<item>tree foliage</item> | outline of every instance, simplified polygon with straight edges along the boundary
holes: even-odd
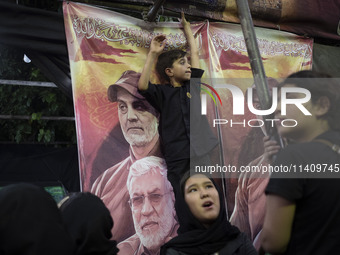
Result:
[[[74,116],[72,101],[57,88],[10,85],[0,85],[0,115],[25,116],[30,116],[30,119],[25,120],[11,119],[0,119],[0,141],[22,143],[34,143],[57,144],[61,143],[72,144],[76,143],[76,138],[75,125],[74,121],[52,120],[43,120],[42,117],[51,116],[56,117],[60,116],[65,117],[70,117]],[[0,49],[0,79],[9,80],[40,81],[48,81],[41,72],[31,64],[27,64],[22,60],[24,53],[19,50],[1,46]]]
[[[69,99],[57,88],[33,87],[28,86],[6,85],[0,85],[0,115],[13,116],[6,119],[0,117],[0,142],[33,143],[58,144],[59,143],[76,143],[75,121],[49,120],[41,119],[47,116],[74,116],[73,109],[73,102]],[[39,70],[31,64],[26,64],[23,60],[24,53],[19,49],[12,49],[6,46],[0,45],[0,79],[9,80],[38,81],[48,81]],[[147,13],[151,5],[142,6],[135,4],[129,4],[112,1],[75,0],[82,3],[104,5],[108,8],[134,17],[141,18],[143,13]],[[8,0],[6,1],[29,7],[43,9],[56,12],[62,12],[62,1],[56,0]],[[156,17],[159,22],[176,20],[176,18],[160,15]],[[30,116],[29,119],[17,119],[18,115],[23,116]]]

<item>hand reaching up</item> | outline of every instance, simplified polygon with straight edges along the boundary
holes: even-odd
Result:
[[[181,12],[181,17],[180,21],[183,27],[184,28],[189,26],[190,28],[190,24],[186,19],[184,13],[185,12]]]
[[[154,53],[158,55],[161,54],[165,46],[166,42],[166,36],[164,35],[157,35],[152,39],[150,47],[150,53]]]
[[[181,12],[181,17],[180,21],[183,27],[184,33],[186,37],[188,45],[190,50],[191,66],[193,68],[200,68],[199,57],[198,48],[195,42],[194,36],[192,31],[190,23],[186,20],[184,13],[185,12]]]

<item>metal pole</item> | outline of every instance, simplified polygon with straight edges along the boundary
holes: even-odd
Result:
[[[0,79],[0,85],[14,85],[29,86],[46,87],[52,87],[57,88],[57,87],[54,83],[50,82],[44,82],[34,81],[30,81],[12,80],[6,80]]]
[[[147,21],[152,22],[154,22],[157,14],[160,7],[164,4],[165,0],[156,0],[156,1],[149,12],[148,13],[146,17]]]
[[[227,201],[228,194],[226,180],[225,175],[221,170],[220,174],[221,178],[222,191],[224,195],[225,209],[228,221],[230,218],[229,219],[228,205],[228,199]],[[220,125],[217,125],[217,135],[219,143],[218,145],[219,147],[219,162],[221,166],[224,166],[225,162],[224,160],[223,149],[223,142],[222,133]],[[215,106],[215,117],[216,119],[220,119],[219,113],[216,104]]]
[[[260,53],[257,42],[256,36],[252,19],[248,3],[248,0],[237,0],[238,13],[244,37],[252,71],[259,100],[262,109],[269,109],[271,106],[271,97],[269,91],[266,77]],[[277,131],[276,126],[272,127],[270,122],[265,121],[266,125],[266,130],[271,139],[276,140],[281,147],[283,147],[283,142]],[[264,119],[271,118],[272,115],[268,116],[263,116]]]

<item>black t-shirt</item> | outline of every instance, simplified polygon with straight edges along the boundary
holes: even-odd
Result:
[[[282,179],[275,178],[277,174],[273,173],[266,190],[266,194],[273,194],[278,195],[296,204],[296,210],[294,218],[290,242],[287,249],[286,254],[318,254],[322,255],[331,254],[340,254],[340,172],[336,173],[332,178],[312,178],[312,173],[308,176],[299,176],[304,178],[280,178]],[[312,142],[290,145],[279,153],[273,166],[296,164],[313,168],[313,164],[325,164],[332,165],[334,171],[340,164],[340,156],[328,146],[320,142],[310,141]],[[328,131],[315,139],[324,139],[336,144],[340,145],[340,134],[333,131]]]
[[[187,81],[180,87],[174,87],[170,84],[160,85],[149,83],[148,89],[143,91],[139,90],[139,93],[145,97],[149,101],[151,105],[159,111],[161,115],[160,117],[159,132],[161,137],[163,154],[167,162],[188,159],[192,156],[200,156],[205,154],[215,147],[217,144],[217,140],[210,130],[210,127],[205,117],[200,115],[200,107],[198,110],[196,116],[189,116],[193,113],[190,108],[190,100],[200,99],[200,80],[198,79],[193,82]],[[198,126],[202,127],[199,132],[190,133],[190,120],[194,119]],[[191,68],[192,73],[191,78],[201,78],[204,72],[202,69]],[[203,134],[201,132],[205,130]]]

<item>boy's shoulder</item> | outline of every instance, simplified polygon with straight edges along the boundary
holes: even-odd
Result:
[[[149,81],[149,86],[152,85],[150,86],[154,86],[161,89],[164,88],[172,88],[172,86],[169,82],[165,82],[153,83]]]

